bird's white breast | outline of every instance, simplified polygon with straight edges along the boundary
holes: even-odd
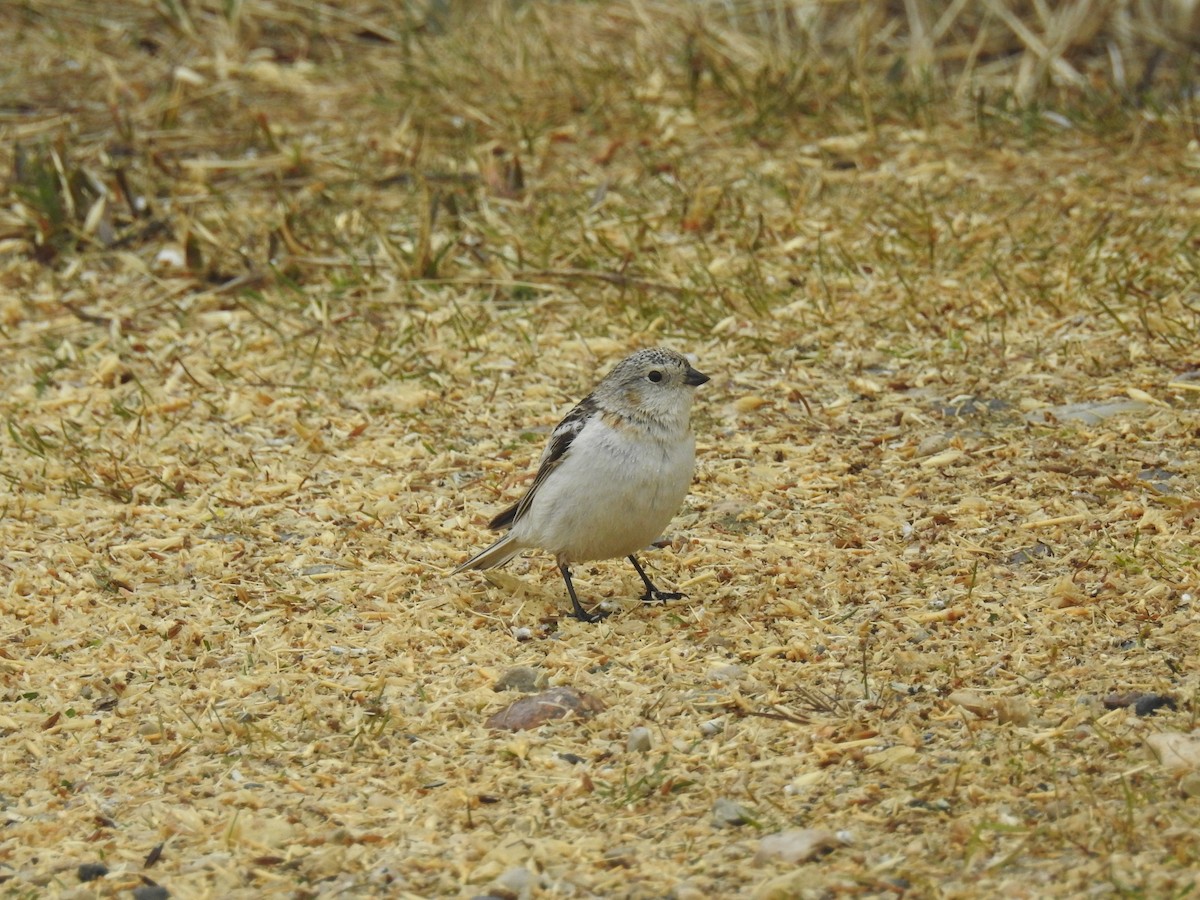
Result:
[[[538,547],[569,561],[603,559],[634,554],[659,537],[685,497],[694,469],[694,436],[687,430],[672,433],[650,432],[636,425],[613,424],[598,415],[579,432],[561,463],[538,488],[525,515],[513,526],[513,535],[523,546]]]

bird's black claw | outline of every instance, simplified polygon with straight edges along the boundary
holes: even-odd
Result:
[[[681,592],[673,592],[655,590],[648,591],[640,598],[643,603],[652,603],[659,602],[664,603],[670,600],[676,600],[684,598],[686,595]]]
[[[605,611],[594,611],[590,613],[580,608],[572,612],[572,616],[581,622],[592,623],[597,623],[603,620],[609,616],[611,612]]]

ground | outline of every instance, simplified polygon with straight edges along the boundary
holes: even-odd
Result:
[[[702,16],[702,3],[432,5],[421,14],[368,5],[46,2],[0,12],[12,41],[1,66],[0,367],[0,895],[189,897],[458,896],[471,897],[1181,896],[1195,891],[1200,857],[1197,758],[1160,749],[1196,729],[1200,545],[1199,151],[1192,102],[1164,79],[1148,100],[1046,76],[1044,95],[979,78],[927,82],[861,56],[790,57],[747,24]],[[533,553],[491,574],[450,570],[492,538],[485,523],[527,487],[550,428],[626,352],[659,343],[689,353],[712,380],[697,390],[695,485],[660,548],[642,556],[653,579],[686,599],[642,606],[638,577],[622,560],[578,566],[580,598],[612,610],[601,624],[575,622],[551,558]],[[495,689],[519,665],[540,685],[586,692],[604,709],[511,733],[484,724],[520,694]],[[814,851],[779,854],[772,834],[810,828]]]

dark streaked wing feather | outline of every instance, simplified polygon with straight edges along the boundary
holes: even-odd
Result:
[[[510,527],[515,518],[519,504],[514,504],[509,507],[494,517],[488,524],[489,529],[499,531]]]
[[[599,408],[593,396],[589,395],[572,409],[555,428],[540,461],[538,470],[532,485],[520,501],[497,515],[488,525],[493,530],[501,530],[512,526],[527,510],[538,488],[561,463],[576,437]]]

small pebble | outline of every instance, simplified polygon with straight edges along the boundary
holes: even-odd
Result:
[[[995,703],[993,698],[981,694],[977,692],[963,689],[955,691],[948,695],[946,700],[950,703],[964,708],[980,718],[987,718],[995,713]]]
[[[947,417],[963,417],[981,415],[991,412],[997,412],[1007,409],[1009,404],[1002,400],[994,398],[987,399],[966,395],[952,398],[949,404],[940,407],[940,412]]]
[[[717,827],[735,826],[741,826],[753,821],[753,816],[743,805],[731,799],[722,797],[717,799],[713,808],[713,816]]]
[[[712,892],[689,882],[685,881],[675,885],[670,895],[675,900],[710,900]]]
[[[701,733],[704,737],[712,737],[721,733],[724,729],[724,724],[722,719],[713,719],[700,724],[699,729]]]
[[[1147,411],[1153,408],[1149,404],[1135,400],[1118,398],[1110,400],[1073,403],[1026,412],[1025,419],[1032,424],[1048,424],[1056,422],[1078,422],[1092,426],[1099,425],[1102,421],[1115,415],[1130,415]]]
[[[824,829],[790,829],[761,838],[754,862],[761,863],[770,860],[776,860],[793,865],[810,860],[849,842],[849,835],[845,832],[837,834]]]
[[[635,752],[646,753],[650,751],[652,747],[652,736],[650,730],[644,726],[638,726],[630,730],[627,740],[626,748],[628,752]]]
[[[515,691],[523,693],[532,693],[543,688],[547,679],[545,672],[536,668],[527,666],[519,666],[508,669],[500,676],[493,689],[498,692],[505,691]]]
[[[604,850],[602,865],[610,868],[632,868],[636,859],[635,849],[627,845],[621,845]]]
[[[143,885],[134,889],[132,893],[134,900],[168,900],[170,894],[167,889],[159,885]]]
[[[744,667],[734,664],[715,667],[707,672],[707,677],[710,681],[721,682],[737,682],[742,680],[746,675],[746,671]]]
[[[531,628],[524,626],[513,628],[513,637],[519,642],[527,642],[533,639],[533,632]]]
[[[109,873],[108,867],[102,863],[85,863],[79,865],[77,869],[77,877],[82,882],[90,882],[105,876]]]
[[[1027,725],[1033,719],[1033,709],[1027,701],[1019,697],[1000,697],[995,699],[994,704],[998,722],[1002,724],[1011,723],[1019,725]]]
[[[1176,701],[1171,696],[1154,694],[1147,694],[1139,698],[1134,705],[1135,714],[1140,717],[1151,715],[1163,707],[1173,710],[1177,709]]]
[[[1184,796],[1192,798],[1200,797],[1200,771],[1191,771],[1184,775],[1180,780],[1178,784],[1179,790]]]
[[[1050,546],[1039,541],[1029,547],[1017,550],[1009,554],[1005,562],[1011,566],[1019,566],[1041,558],[1051,557],[1055,554]]]
[[[919,458],[932,456],[944,450],[950,446],[950,436],[942,434],[938,434],[929,436],[922,440],[918,446],[914,455]]]
[[[183,248],[175,245],[169,245],[161,248],[155,256],[153,266],[154,270],[169,272],[181,272],[187,270],[186,254]]]
[[[497,877],[493,883],[493,887],[500,895],[523,899],[531,896],[534,888],[535,875],[528,869],[522,866],[510,869]]]

